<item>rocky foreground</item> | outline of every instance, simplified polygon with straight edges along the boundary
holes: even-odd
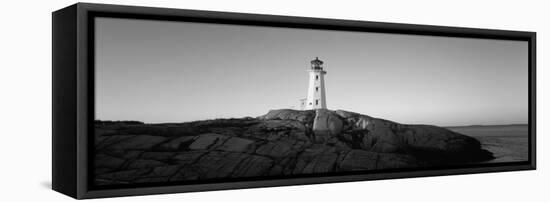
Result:
[[[427,125],[406,125],[345,111],[316,110],[302,111],[283,109],[270,111],[265,115],[256,118],[222,119],[170,124],[145,124],[138,122],[107,122],[95,121],[95,184],[100,185],[127,184],[153,182],[188,181],[209,179],[269,176],[284,176],[302,174],[343,172],[398,168],[410,168],[472,163],[493,159],[491,152],[481,149],[480,142],[473,138],[439,127]]]

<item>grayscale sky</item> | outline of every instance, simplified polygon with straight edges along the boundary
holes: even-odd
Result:
[[[527,123],[528,89],[528,42],[512,41],[355,32],[266,27],[105,18],[97,18],[96,23],[96,119],[107,120],[136,120],[150,123],[191,121],[195,120],[263,115],[271,109],[299,107],[299,99],[306,97],[309,62],[317,56],[325,62],[327,102],[328,109],[342,109],[408,124],[430,124],[443,126],[460,125]]]

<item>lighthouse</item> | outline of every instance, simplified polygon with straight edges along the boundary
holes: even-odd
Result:
[[[323,62],[316,57],[315,59],[311,61],[311,66],[308,70],[309,76],[309,82],[308,89],[307,98],[301,100],[301,110],[320,109],[326,109],[326,102],[325,83],[324,76],[327,72],[323,68]]]

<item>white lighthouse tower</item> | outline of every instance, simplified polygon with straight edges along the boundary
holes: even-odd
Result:
[[[302,100],[301,107],[303,110],[318,109],[326,109],[326,102],[325,85],[324,76],[327,72],[323,68],[323,62],[316,57],[315,60],[311,60],[311,68],[308,70],[309,74],[309,84],[308,89],[307,98]]]

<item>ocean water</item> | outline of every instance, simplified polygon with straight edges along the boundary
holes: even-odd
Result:
[[[481,142],[483,148],[493,153],[495,159],[485,162],[488,163],[513,162],[524,161],[528,161],[528,125],[500,125],[496,126],[474,126],[446,127],[453,131],[476,138]]]

